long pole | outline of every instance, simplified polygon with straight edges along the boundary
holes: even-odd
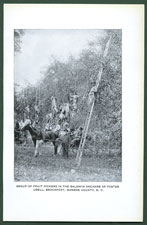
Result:
[[[76,158],[76,162],[78,167],[80,166],[83,152],[86,139],[87,134],[91,119],[94,106],[95,102],[96,101],[93,101],[91,107],[90,111],[89,111],[86,119],[84,128],[82,136],[79,147]],[[96,87],[98,91],[98,89],[101,78],[103,70],[103,63],[101,63],[99,71],[97,78]],[[110,47],[111,37],[112,37],[111,35],[106,45],[103,55],[103,60],[104,60],[108,53],[109,45]]]

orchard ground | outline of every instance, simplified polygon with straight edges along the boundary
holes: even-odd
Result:
[[[75,162],[76,154],[76,149],[69,151],[69,159],[63,158],[63,156],[59,154],[55,156],[54,151],[53,145],[50,143],[46,143],[40,147],[41,156],[34,157],[34,148],[32,144],[26,146],[20,145],[15,145],[15,149],[14,172],[14,180],[18,182],[18,181],[23,182],[37,182],[35,181],[42,182],[121,182],[122,178],[122,168],[121,155],[119,151],[108,150],[99,151],[94,155],[91,149],[85,149],[85,154],[83,155],[80,167],[77,167]]]

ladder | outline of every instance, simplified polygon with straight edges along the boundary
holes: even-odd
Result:
[[[82,135],[80,142],[80,143],[77,153],[76,159],[76,163],[78,167],[80,166],[83,152],[86,139],[86,138],[88,131],[89,126],[91,119],[94,106],[95,102],[95,99],[94,99],[91,105],[90,111],[89,109],[88,111],[84,127]],[[96,90],[98,90],[99,85],[101,78],[103,70],[103,62],[101,62],[99,72],[97,76],[96,85]],[[111,39],[112,35],[111,35],[107,43],[106,42],[106,46],[103,54],[103,58],[104,60],[107,55]]]

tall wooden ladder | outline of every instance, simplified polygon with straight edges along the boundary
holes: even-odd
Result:
[[[88,111],[84,127],[82,135],[80,142],[80,144],[77,152],[76,161],[77,166],[80,166],[83,152],[86,139],[86,138],[88,131],[88,130],[90,123],[93,111],[95,102],[95,99],[94,99],[91,105],[89,110]],[[101,78],[103,70],[103,62],[100,65],[99,74],[98,72],[96,83],[96,90],[98,90],[99,85]],[[104,61],[104,60],[107,55],[111,40],[111,36],[112,37],[111,35],[107,43],[106,42],[106,46],[103,54],[103,60],[101,61]]]

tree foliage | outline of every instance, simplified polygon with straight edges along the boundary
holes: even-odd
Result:
[[[91,81],[96,80],[102,60],[104,50],[109,37],[111,36],[111,41],[107,56],[103,64],[103,71],[101,80],[99,86],[95,105],[92,118],[89,129],[89,132],[92,136],[96,134],[96,143],[101,149],[110,148],[121,148],[122,126],[122,42],[121,44],[122,38],[121,30],[106,30],[105,35],[98,39],[92,42],[90,42],[88,47],[82,51],[78,58],[70,56],[66,64],[56,59],[49,65],[43,73],[44,77],[36,87],[29,86],[19,93],[15,93],[15,112],[20,118],[27,103],[31,109],[31,118],[34,119],[34,112],[33,108],[36,101],[39,101],[40,105],[40,118],[42,122],[42,126],[44,125],[46,116],[51,110],[51,96],[56,96],[58,106],[69,101],[69,95],[71,91],[76,91],[79,96],[78,107],[78,111],[71,121],[71,125],[80,126],[84,126],[88,108],[87,107],[87,102],[88,94],[91,88]],[[16,49],[19,49],[16,44]]]
[[[16,52],[21,53],[21,48],[22,38],[25,33],[26,32],[22,29],[15,29],[14,32],[14,51],[16,55]]]

